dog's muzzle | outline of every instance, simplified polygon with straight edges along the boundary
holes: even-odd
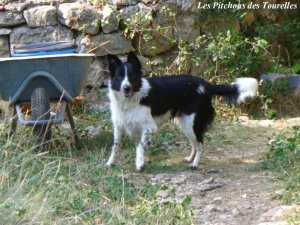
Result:
[[[125,97],[129,97],[133,95],[132,89],[131,86],[127,85],[123,87],[123,93]]]

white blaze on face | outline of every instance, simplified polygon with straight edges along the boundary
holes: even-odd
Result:
[[[124,78],[121,84],[121,90],[124,94],[127,97],[131,95],[131,91],[127,92],[129,91],[125,91],[126,88],[131,88],[131,85],[128,78],[128,74],[126,65],[124,63]]]
[[[123,91],[124,87],[129,86],[130,86],[130,84],[128,78],[127,68],[124,64],[124,78],[121,84],[121,87]]]

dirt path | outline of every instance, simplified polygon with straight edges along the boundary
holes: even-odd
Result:
[[[250,121],[245,118],[238,124],[223,124],[217,125],[208,133],[208,141],[204,155],[201,161],[200,168],[196,171],[188,171],[172,174],[162,173],[154,175],[140,175],[149,182],[161,185],[166,184],[170,189],[174,188],[177,192],[173,194],[169,191],[159,191],[158,198],[162,201],[171,201],[175,199],[180,199],[187,195],[192,196],[192,202],[191,206],[195,213],[194,218],[195,224],[207,224],[258,225],[279,225],[288,224],[286,216],[294,210],[294,206],[286,206],[279,200],[274,199],[274,193],[281,190],[280,184],[273,180],[271,175],[259,168],[259,161],[264,153],[269,150],[268,144],[274,133],[278,132],[290,126],[296,125],[300,125],[300,118],[274,121],[267,120],[259,121]]]

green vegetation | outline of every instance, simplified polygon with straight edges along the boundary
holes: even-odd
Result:
[[[121,163],[109,169],[104,168],[104,160],[110,152],[112,136],[108,113],[103,112],[98,114],[77,114],[80,119],[79,128],[82,138],[81,146],[75,149],[73,138],[70,130],[65,130],[58,127],[54,128],[51,153],[36,152],[34,138],[31,133],[31,128],[20,127],[11,139],[7,138],[8,125],[1,125],[0,140],[0,224],[108,224],[191,224],[192,210],[188,207],[192,199],[188,196],[178,201],[172,201],[161,203],[156,197],[156,193],[161,189],[172,192],[177,190],[169,190],[165,185],[161,187],[144,182],[135,181],[133,171],[133,161],[134,145],[127,140],[124,147],[128,150],[125,151],[126,157],[131,162]],[[96,124],[100,121],[103,131],[94,137],[88,137],[83,129],[91,124]]]
[[[266,156],[266,165],[268,168],[277,169],[279,170],[289,168],[297,165],[300,161],[300,128],[299,126],[295,126],[293,127],[292,127],[289,133],[285,132],[280,133],[272,142],[270,146],[270,150],[268,154]]]
[[[125,151],[120,153],[125,160],[108,170],[103,166],[111,147],[112,139],[111,125],[108,113],[88,114],[86,108],[76,108],[78,127],[83,141],[77,149],[73,144],[71,131],[54,127],[51,153],[36,152],[33,138],[30,128],[22,128],[11,138],[7,137],[8,121],[0,125],[0,224],[191,224],[192,212],[190,208],[191,198],[187,196],[181,200],[162,203],[156,198],[156,194],[160,189],[171,193],[177,190],[169,190],[167,186],[158,186],[136,181],[133,167],[134,155],[134,144],[128,140],[124,143]],[[225,21],[224,29],[201,33],[194,41],[188,41],[168,34],[177,29],[176,15],[167,7],[162,7],[160,11],[165,19],[166,24],[153,24],[152,16],[147,15],[141,20],[139,15],[135,14],[122,21],[123,34],[134,41],[142,40],[147,44],[153,39],[153,35],[159,33],[175,45],[171,50],[174,56],[169,64],[162,58],[151,56],[149,63],[154,69],[150,76],[166,73],[192,73],[213,82],[231,82],[236,76],[252,76],[258,78],[261,73],[271,72],[300,73],[300,24],[297,16],[282,15],[281,21],[273,21],[260,15],[255,23],[248,25],[243,21],[248,14],[240,10],[202,11],[198,21],[218,13],[216,20]],[[264,160],[264,168],[275,172],[284,184],[285,190],[279,197],[287,202],[300,203],[300,127],[295,127],[290,130],[277,136]],[[234,120],[239,115],[247,113],[256,118],[276,118],[288,115],[299,115],[300,104],[299,97],[292,96],[285,82],[272,85],[263,83],[260,88],[260,95],[255,99],[243,105],[241,109],[227,107],[220,99],[216,99],[219,120]],[[148,173],[183,171],[186,165],[180,162],[183,157],[180,151],[188,146],[187,140],[175,129],[167,124],[156,136],[149,152],[149,159],[145,169]],[[230,142],[236,137],[236,133],[220,129],[213,139],[218,141],[218,146]],[[103,132],[94,137],[89,137],[84,128],[100,123]],[[88,0],[100,6],[106,4],[107,0]],[[291,220],[298,225],[300,218],[296,214]],[[238,141],[238,146],[244,146],[245,137]],[[237,30],[231,23],[234,18],[239,26]],[[248,133],[250,128],[245,128],[238,133]],[[158,49],[150,49],[149,52],[154,53]],[[211,133],[206,138],[210,142]],[[250,142],[256,143],[257,139]],[[220,163],[218,158],[215,163]],[[258,131],[254,129],[250,132]]]
[[[150,57],[148,64],[152,65],[153,70],[148,76],[164,74],[185,74],[190,73],[213,82],[231,82],[234,78],[242,76],[251,76],[260,79],[260,75],[266,73],[300,73],[300,67],[300,40],[300,26],[299,19],[296,19],[300,12],[295,10],[293,16],[285,13],[278,18],[277,10],[270,10],[267,14],[242,10],[203,10],[197,16],[199,21],[204,21],[204,30],[197,38],[187,40],[177,36],[173,36],[168,33],[171,28],[176,33],[182,27],[178,27],[177,15],[172,5],[162,5],[154,10],[161,16],[159,24],[150,13],[141,19],[138,12],[121,21],[124,27],[124,35],[133,40],[142,39],[145,46],[150,45],[156,37],[155,33],[160,33],[162,37],[166,37],[175,44],[171,51],[173,55],[172,60],[162,57]],[[242,111],[226,108],[222,101],[216,101],[219,111],[218,115],[232,119],[237,112],[250,114],[254,118],[280,118],[286,116],[294,116],[299,114],[299,98],[295,98],[291,93],[287,93],[288,88],[271,88],[262,84],[260,94],[257,99],[244,106]],[[247,19],[253,13],[255,23],[248,23]],[[296,107],[289,107],[285,109],[282,105],[283,101],[287,105],[296,105]],[[229,1],[232,3],[249,3],[249,1]],[[138,49],[142,55],[143,49]],[[218,12],[218,17],[213,16]],[[156,4],[162,4],[159,0]],[[223,0],[224,4],[228,0]]]
[[[269,152],[267,153],[263,163],[264,168],[274,171],[277,177],[283,184],[284,188],[283,192],[277,195],[277,197],[288,203],[300,203],[300,126],[294,126],[288,130],[277,135],[275,139],[271,143]],[[300,220],[299,216],[295,215],[295,216],[291,218],[294,224],[299,224]]]

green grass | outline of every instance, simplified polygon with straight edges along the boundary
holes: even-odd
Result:
[[[156,192],[162,188],[145,182],[141,183],[130,178],[134,175],[134,144],[128,140],[124,144],[124,153],[120,153],[122,158],[127,160],[108,169],[103,166],[110,151],[112,140],[112,134],[108,112],[97,114],[75,115],[78,119],[78,126],[82,139],[80,146],[75,147],[71,131],[53,127],[53,137],[51,145],[51,153],[36,152],[34,138],[31,133],[31,128],[25,127],[19,127],[16,134],[9,140],[7,136],[8,128],[6,124],[0,126],[0,224],[114,224],[191,224],[191,211],[189,207],[190,200],[188,196],[182,200],[177,202],[159,203],[156,198]],[[104,130],[94,137],[88,137],[83,129],[89,125],[95,125],[100,123]],[[153,170],[150,162],[149,171]],[[126,154],[124,158],[121,154]]]
[[[293,203],[300,204],[300,126],[295,126],[277,135],[274,141],[271,143],[269,152],[267,153],[263,163],[264,168],[274,171],[277,176],[278,180],[282,182],[284,188],[283,192],[276,196],[282,200],[287,203]],[[300,219],[299,215],[294,214],[290,219],[292,224],[300,224]]]
[[[105,161],[109,156],[113,138],[109,112],[90,113],[83,107],[75,112],[76,121],[81,138],[80,146],[75,146],[71,130],[63,129],[59,126],[53,127],[53,137],[51,141],[51,153],[36,152],[35,145],[35,138],[32,134],[30,127],[19,127],[15,135],[10,140],[7,136],[9,126],[7,119],[0,127],[0,224],[145,224],[192,224],[192,211],[189,206],[192,198],[187,196],[181,200],[161,203],[156,198],[157,191],[161,190],[174,192],[165,185],[161,186],[153,185],[146,180],[149,174],[182,172],[187,170],[188,164],[181,161],[190,153],[190,145],[186,137],[173,125],[167,124],[154,136],[153,143],[146,154],[146,163],[144,171],[140,174],[136,175],[134,166],[135,154],[135,145],[133,141],[125,139],[115,165],[108,169],[104,167]],[[207,167],[214,167],[218,168],[227,163],[240,163],[241,157],[244,153],[249,153],[249,149],[261,149],[261,141],[266,140],[265,133],[268,128],[258,127],[246,127],[234,125],[227,125],[215,123],[205,137],[205,150],[201,164],[201,171]],[[298,203],[299,198],[300,180],[299,175],[297,179],[293,179],[288,183],[285,194],[286,198]],[[96,126],[100,125],[102,131],[94,137],[89,136],[85,130],[90,125]],[[269,160],[273,157],[279,159],[280,145],[275,145],[270,154]],[[290,170],[282,166],[289,178],[296,178],[300,170]],[[279,164],[270,160],[268,169],[278,168],[282,160],[277,160]],[[294,157],[293,151],[282,155],[289,156],[285,161],[290,162]],[[283,137],[279,137],[284,146],[290,146]],[[295,169],[298,161],[292,161]],[[294,141],[294,136],[286,140]],[[293,220],[297,221],[298,216],[294,216]],[[225,151],[218,151],[219,147]],[[297,133],[290,132],[293,136]]]

